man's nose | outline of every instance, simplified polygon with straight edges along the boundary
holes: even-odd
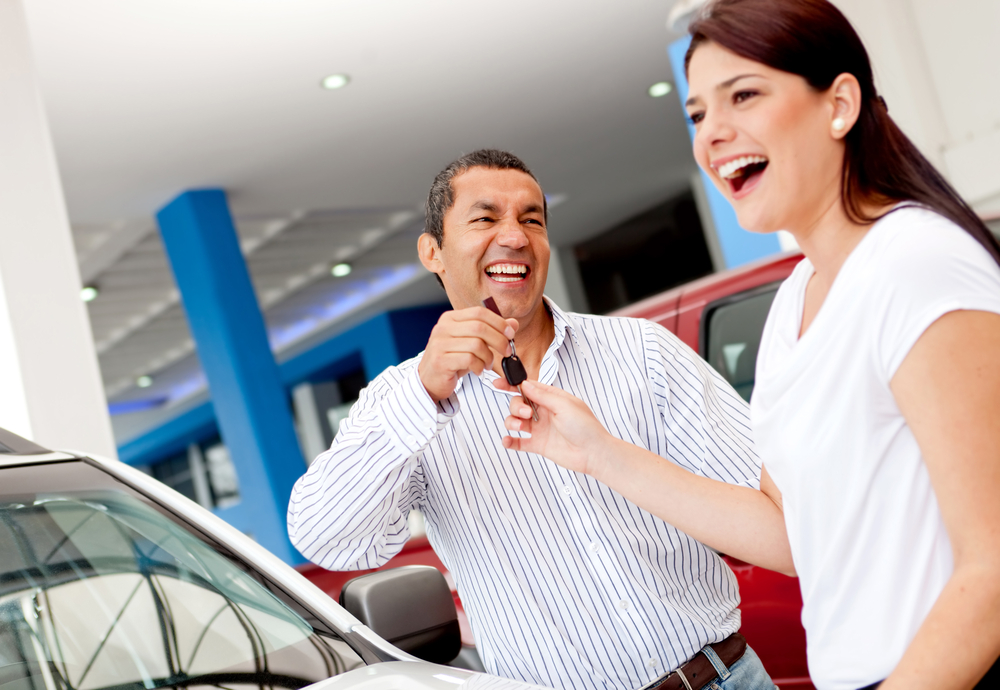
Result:
[[[528,244],[527,237],[520,223],[517,219],[506,219],[499,224],[496,240],[497,244],[504,247],[516,249],[522,248]]]

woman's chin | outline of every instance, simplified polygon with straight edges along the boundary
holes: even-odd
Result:
[[[769,234],[781,229],[767,218],[758,213],[742,212],[744,213],[737,212],[737,220],[741,228],[747,231],[757,234]]]

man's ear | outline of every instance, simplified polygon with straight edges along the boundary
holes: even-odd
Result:
[[[439,274],[443,271],[443,266],[440,257],[441,248],[438,244],[434,236],[425,232],[420,235],[418,239],[418,255],[423,266],[432,273]]]

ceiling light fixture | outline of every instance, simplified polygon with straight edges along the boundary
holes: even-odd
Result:
[[[136,385],[140,388],[147,388],[151,386],[154,380],[148,375],[144,375],[136,378]]]
[[[94,300],[99,295],[99,291],[97,287],[92,285],[88,285],[83,287],[80,294],[82,301],[86,302],[90,302]]]
[[[350,81],[350,77],[345,74],[333,74],[324,78],[321,83],[322,87],[329,90],[339,89],[347,85]]]
[[[338,263],[332,267],[331,274],[335,277],[344,277],[348,275],[352,272],[352,266],[347,263]]]
[[[673,88],[671,83],[665,81],[661,82],[658,82],[649,87],[648,92],[651,97],[657,98],[665,96],[672,92]]]

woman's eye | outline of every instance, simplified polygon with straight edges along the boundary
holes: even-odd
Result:
[[[688,120],[692,125],[696,125],[702,121],[704,117],[704,113],[697,112],[688,115]]]
[[[751,91],[742,91],[736,92],[733,96],[733,100],[735,103],[739,103],[751,98],[757,94],[757,92]]]

